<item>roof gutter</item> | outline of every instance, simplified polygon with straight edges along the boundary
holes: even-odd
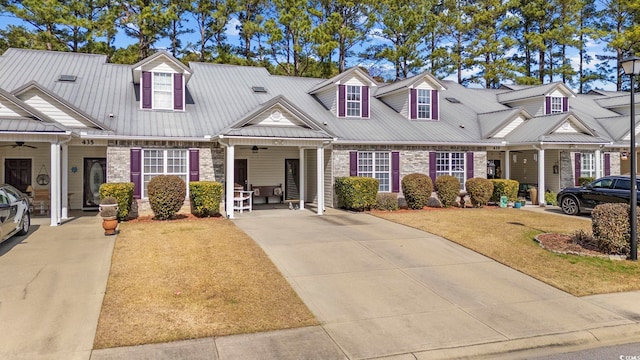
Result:
[[[432,145],[441,146],[443,145],[448,146],[506,146],[506,143],[501,142],[491,143],[480,143],[468,142],[464,143],[458,142],[429,142],[429,143],[422,141],[405,141],[401,142],[393,141],[358,141],[336,140],[333,144],[342,145],[406,145],[413,145],[434,146]]]
[[[80,137],[84,139],[96,139],[119,140],[137,140],[160,141],[194,141],[202,142],[211,141],[212,137],[159,137],[137,136],[127,136],[105,135],[98,135],[82,134],[81,132]]]

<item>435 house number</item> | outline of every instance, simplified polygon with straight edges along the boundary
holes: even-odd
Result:
[[[82,143],[84,145],[93,145],[95,144],[93,139],[85,139],[87,140],[82,140],[81,144]]]

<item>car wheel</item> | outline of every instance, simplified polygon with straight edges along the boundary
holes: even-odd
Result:
[[[568,215],[577,215],[579,212],[579,206],[577,201],[574,197],[570,196],[566,196],[568,197],[564,197],[561,201],[561,208],[564,213]]]
[[[30,226],[30,216],[29,212],[27,212],[23,215],[22,219],[20,232],[19,230],[18,235],[25,235],[28,233]]]

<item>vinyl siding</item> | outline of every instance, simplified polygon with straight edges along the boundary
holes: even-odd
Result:
[[[545,150],[545,192],[547,189],[557,193],[561,190],[560,183],[560,174],[553,174],[553,166],[560,164],[560,150]]]
[[[281,184],[284,191],[285,173],[285,159],[299,159],[299,149],[292,147],[261,146],[269,149],[260,149],[257,153],[253,153],[250,147],[236,147],[235,159],[247,159],[248,173],[248,184],[256,186],[268,186]],[[258,197],[255,202],[257,204],[264,203],[265,199]],[[276,199],[270,199],[271,202]]]
[[[410,117],[409,116],[409,91],[407,88],[406,91],[402,91],[382,98],[382,101],[392,108],[401,115],[406,118]]]
[[[318,99],[325,107],[331,111],[331,113],[337,116],[337,86],[330,86],[321,92],[320,92],[315,95]]]
[[[306,180],[306,192],[305,201],[311,203],[317,203],[317,155],[315,149],[310,149],[305,151]]]
[[[258,124],[264,125],[283,126],[292,126],[301,125],[300,121],[296,120],[288,111],[283,108],[279,106],[275,106],[260,114],[254,119],[250,123],[255,125]],[[279,111],[283,116],[277,121],[271,118],[271,114],[275,111]]]
[[[538,184],[538,162],[534,160],[534,154],[538,153],[535,151],[529,151],[515,152],[511,151],[509,160],[510,162],[511,179],[518,179],[519,183]],[[514,154],[517,158],[517,160],[514,164],[513,159]],[[526,164],[523,162],[526,158]]]
[[[18,107],[14,104],[6,100],[2,101],[4,99],[0,99],[0,117],[17,117],[26,116],[27,114],[26,112]]]
[[[177,67],[173,66],[173,64],[166,62],[163,58],[159,57],[144,66],[143,69],[145,71],[157,72],[170,73],[182,73],[183,71]]]
[[[35,90],[30,90],[25,93],[20,95],[20,98],[28,104],[61,124],[65,126],[75,128],[82,127],[86,127],[73,112],[58,104],[57,101]]]
[[[324,201],[325,207],[333,207],[333,183],[332,158],[331,160],[332,150],[330,149],[325,149],[324,152]]]
[[[516,128],[525,121],[522,117],[518,117],[512,121],[495,135],[494,134],[493,138],[503,138]]]

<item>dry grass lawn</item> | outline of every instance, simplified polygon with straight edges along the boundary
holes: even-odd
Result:
[[[385,212],[374,212],[373,215],[439,235],[489,257],[558,288],[578,296],[625,291],[640,290],[640,263],[630,261],[619,261],[571,255],[558,255],[543,249],[533,240],[536,235],[544,232],[571,233],[580,228],[590,232],[591,222],[589,218],[581,217],[568,217],[515,209],[503,209],[490,207],[479,209],[434,209],[415,211]]]
[[[111,269],[94,345],[95,349],[243,333],[316,325],[317,321],[259,246],[230,221],[221,219],[189,220],[122,223],[113,254]]]

